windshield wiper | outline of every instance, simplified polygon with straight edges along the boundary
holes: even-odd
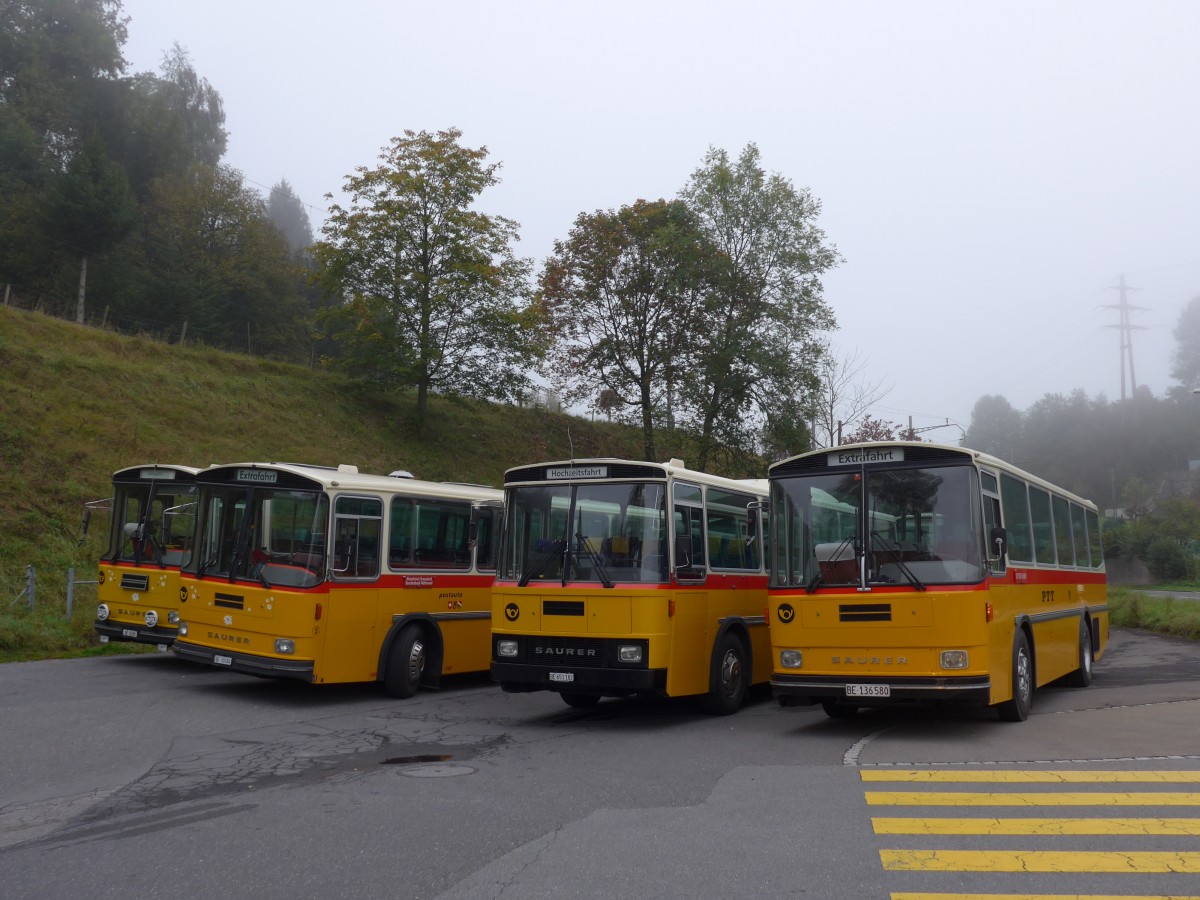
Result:
[[[882,546],[883,551],[894,555],[893,562],[915,588],[920,591],[927,590],[926,586],[919,579],[907,566],[903,561],[902,556],[903,551],[900,549],[898,541],[896,547],[889,547],[886,539],[877,532],[871,531],[871,537],[873,541],[878,541]]]
[[[594,568],[597,576],[605,588],[613,588],[613,583],[608,575],[602,559],[591,546],[587,537],[580,532],[576,534],[577,546],[576,554],[581,550],[586,553]]]
[[[830,564],[841,561],[842,551],[854,542],[854,536],[850,535],[837,544],[835,548],[827,560]],[[825,581],[823,574],[820,568],[821,563],[818,559],[817,564],[817,572],[806,586],[806,592],[812,594],[817,587]]]
[[[563,538],[556,541],[546,553],[544,557],[534,563],[524,571],[518,582],[518,587],[525,587],[532,578],[536,577],[546,570],[552,560],[561,554],[567,548],[567,539]]]

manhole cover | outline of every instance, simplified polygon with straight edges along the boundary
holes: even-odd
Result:
[[[458,764],[440,765],[434,764],[416,765],[401,770],[400,774],[411,777],[422,777],[426,778],[447,777],[472,774],[477,770],[469,766]]]

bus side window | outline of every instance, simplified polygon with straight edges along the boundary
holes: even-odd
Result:
[[[348,496],[337,497],[335,512],[335,553],[334,572],[344,578],[375,578],[379,572],[379,559],[382,516],[382,504],[379,499]]]

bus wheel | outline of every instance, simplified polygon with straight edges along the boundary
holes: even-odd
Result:
[[[1012,698],[998,706],[998,713],[1002,721],[1018,722],[1026,720],[1031,711],[1034,679],[1032,658],[1027,637],[1020,629],[1014,642],[1012,668]]]
[[[859,708],[855,705],[842,703],[831,700],[821,702],[822,708],[827,716],[834,719],[846,719],[856,717]]]
[[[1091,633],[1086,621],[1081,619],[1079,641],[1079,652],[1078,656],[1079,666],[1076,670],[1068,675],[1067,681],[1069,685],[1076,687],[1088,687],[1092,681],[1093,655]]]
[[[389,653],[387,669],[384,680],[386,692],[391,696],[399,698],[408,698],[414,695],[419,688],[427,657],[425,642],[420,627],[413,623],[404,628],[394,642]]]
[[[748,688],[749,673],[746,662],[746,652],[741,641],[736,635],[727,633],[720,642],[717,657],[717,668],[714,687],[705,698],[705,707],[708,712],[715,715],[728,715],[737,711],[743,704]]]
[[[571,693],[561,693],[562,700],[570,707],[582,709],[595,707],[602,698],[597,694]]]

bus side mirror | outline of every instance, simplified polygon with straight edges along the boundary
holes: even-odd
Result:
[[[753,501],[747,504],[747,537],[752,542],[757,535],[761,515],[769,511],[770,507],[770,502],[766,500],[760,500],[758,501]]]
[[[1004,557],[1007,552],[1007,534],[1005,528],[997,526],[992,528],[990,535],[990,539],[991,545],[990,550],[994,552],[993,558],[999,559]]]

